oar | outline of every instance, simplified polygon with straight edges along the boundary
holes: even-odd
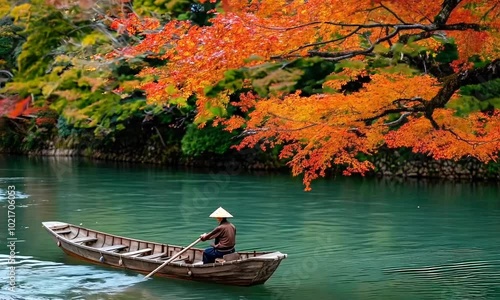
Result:
[[[201,241],[201,238],[198,238],[197,240],[192,243],[184,249],[176,254],[166,261],[161,265],[146,276],[145,277],[146,279],[150,277],[165,266],[169,263],[173,261],[173,260],[187,251],[196,244]]]

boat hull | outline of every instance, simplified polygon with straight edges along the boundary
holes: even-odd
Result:
[[[182,247],[138,240],[108,234],[61,222],[44,222],[43,225],[52,236],[58,246],[68,255],[100,265],[136,271],[141,273],[148,274],[164,263],[167,258],[150,259],[141,255],[127,256],[134,253],[149,250],[152,254],[165,253],[170,257],[181,251]],[[249,286],[263,284],[271,277],[286,255],[278,252],[246,252],[240,253],[240,259],[232,261],[226,261],[209,264],[192,263],[201,258],[203,249],[191,249],[186,253],[190,253],[186,259],[170,263],[156,273],[156,276],[240,286]],[[126,249],[135,251],[118,252],[105,250],[122,244],[127,245]],[[80,243],[76,241],[92,238],[91,244]],[[58,234],[63,228],[68,233]]]

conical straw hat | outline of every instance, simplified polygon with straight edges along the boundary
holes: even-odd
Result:
[[[227,218],[234,217],[231,214],[221,207],[220,207],[212,213],[209,217],[214,218]]]

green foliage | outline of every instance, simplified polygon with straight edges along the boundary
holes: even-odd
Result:
[[[8,14],[11,8],[11,6],[8,0],[0,0],[0,18],[2,18]]]
[[[242,88],[243,86],[243,80],[247,77],[244,69],[241,70],[230,70],[224,73],[224,79],[219,82],[214,86],[208,87],[204,91],[206,95],[210,97],[214,97],[221,92],[227,91],[228,90],[234,92]]]
[[[482,101],[494,98],[500,98],[500,79],[495,79],[497,80],[493,80],[477,85],[472,85],[466,86],[461,88],[460,93],[465,96],[472,96]]]
[[[144,111],[146,104],[144,99],[132,99],[125,101],[121,99],[118,95],[110,93],[94,92],[82,93],[83,97],[78,100],[71,101],[67,101],[60,99],[51,106],[61,114],[65,121],[65,124],[68,124],[75,128],[99,128],[95,132],[102,137],[105,132],[109,133],[115,130],[121,130],[125,128],[124,123],[133,118],[140,118],[144,115]]]
[[[437,53],[436,58],[435,58],[437,62],[442,63],[450,63],[455,60],[458,59],[458,50],[456,44],[452,43],[444,43],[442,49]]]
[[[451,108],[456,110],[456,114],[462,116],[467,115],[472,112],[483,111],[487,110],[491,108],[500,108],[500,98],[496,98],[480,101],[476,97],[468,96],[464,96],[453,100],[448,103],[446,107]]]
[[[395,64],[393,64],[385,68],[380,70],[380,72],[382,72],[392,74],[398,74],[415,75],[419,73],[419,70],[416,69],[412,67],[407,64],[399,63]]]
[[[500,79],[496,79],[477,85],[471,85],[465,86],[460,89],[460,97],[451,101],[447,104],[447,107],[455,109],[457,115],[465,116],[471,112],[484,111],[490,110],[494,108],[500,109]]]
[[[246,76],[252,79],[252,88],[261,96],[266,96],[273,93],[287,92],[289,93],[295,90],[295,86],[304,73],[303,70],[295,68],[283,68],[282,64],[268,63],[270,64],[265,64],[253,69],[249,69]]]
[[[22,150],[33,150],[47,148],[48,143],[52,140],[56,132],[53,130],[53,126],[47,126],[43,124],[38,125],[37,122],[38,119],[31,120],[31,125],[28,130],[26,136],[24,136],[22,143]]]
[[[29,21],[23,34],[27,36],[27,41],[23,44],[22,51],[17,59],[19,75],[23,76],[23,80],[30,80],[45,74],[49,65],[54,58],[55,50],[70,38],[79,38],[83,33],[79,30],[74,30],[75,25],[79,26],[84,24],[73,24],[70,19],[66,18],[61,11],[45,4],[43,8],[36,5],[36,2],[30,6],[30,16]]]
[[[80,134],[79,130],[72,125],[74,124],[70,124],[63,115],[60,115],[57,121],[56,128],[57,126],[57,133],[58,137],[65,138],[67,138],[71,136],[76,136]]]
[[[18,33],[25,39],[20,53],[13,53],[17,66],[13,82],[8,84],[3,92],[25,96],[32,93],[37,100],[43,100],[51,94],[65,78],[60,77],[62,71],[71,66],[71,58],[65,55],[67,61],[65,65],[60,64],[59,56],[63,53],[69,53],[74,50],[71,45],[86,34],[94,30],[87,25],[89,21],[78,21],[71,18],[68,11],[58,10],[40,0],[36,0],[15,7],[11,12],[15,25],[24,29]],[[75,76],[69,79],[74,80]],[[45,96],[40,99],[40,95]]]
[[[251,68],[243,68],[236,70],[230,70],[225,73],[225,78],[215,85],[206,89],[205,94],[212,97],[223,91],[238,92],[244,92],[243,83],[246,79],[250,79],[252,83],[252,89],[261,96],[264,97],[274,93],[290,93],[300,89],[305,94],[310,94],[322,92],[322,86],[328,75],[335,70],[335,64],[316,58],[301,58],[286,64],[280,63],[267,63]]]
[[[169,15],[177,16],[189,10],[189,6],[196,2],[195,1],[189,0],[133,0],[134,11],[141,15],[152,15],[156,16]]]
[[[491,161],[486,165],[487,175],[488,175],[494,178],[500,174],[500,161]]]
[[[33,95],[36,106],[48,106],[56,112],[57,116],[53,118],[43,117],[33,120],[20,137],[19,142],[25,151],[43,148],[57,136],[57,144],[63,147],[78,147],[85,145],[91,149],[108,149],[125,145],[144,146],[144,141],[148,139],[154,144],[180,144],[181,138],[178,134],[184,127],[193,122],[195,99],[188,99],[184,107],[169,111],[160,106],[147,104],[141,91],[137,90],[141,80],[135,76],[145,67],[162,64],[166,62],[145,57],[139,57],[129,60],[120,60],[112,64],[102,64],[96,57],[110,52],[112,44],[109,38],[113,33],[103,33],[103,24],[81,17],[78,7],[60,11],[48,5],[42,0],[35,0],[14,7],[9,18],[0,19],[0,62],[11,67],[15,76],[1,92],[21,96]],[[199,6],[191,6],[195,1],[160,1],[149,3],[158,7],[157,13],[171,13],[177,16],[185,14],[184,18],[197,19],[200,25],[205,25],[208,18],[207,12],[217,4],[209,3]],[[204,141],[204,134],[213,135],[214,131],[209,129],[197,130],[191,130],[184,142],[189,143],[189,138]],[[218,143],[215,152],[225,151],[231,144]],[[192,146],[192,153],[200,153],[206,151]],[[214,108],[214,114],[221,115],[225,113]],[[226,133],[218,128],[220,139]],[[135,6],[140,4],[145,1],[134,1]],[[160,136],[158,129],[163,130]]]
[[[224,154],[231,146],[233,144],[232,139],[237,133],[230,133],[226,131],[220,126],[217,127],[207,126],[203,128],[198,128],[195,124],[189,125],[185,134],[181,142],[182,151],[185,155],[194,156],[198,156],[209,153]]]
[[[322,86],[325,81],[327,76],[332,73],[335,67],[336,67],[335,63],[318,59],[313,58],[311,59],[300,59],[296,60],[288,67],[292,68],[296,68],[302,70],[303,72],[294,87],[297,90],[301,90],[305,96],[323,92],[323,88]]]
[[[23,140],[23,150],[34,150],[38,149],[43,148],[44,140],[44,133],[37,130],[30,130]]]
[[[217,1],[217,3],[211,3],[210,1],[206,1],[204,4],[196,3],[191,4],[189,11],[184,14],[179,15],[179,19],[190,20],[194,23],[201,26],[210,25],[209,19],[213,16],[213,9],[215,9],[220,1]]]
[[[13,121],[12,121],[5,117],[0,117],[0,150],[5,151],[5,150],[10,151],[14,151],[20,148],[22,143],[22,135],[19,131],[19,127],[20,128],[24,127],[20,125],[14,125]]]
[[[17,59],[19,67],[12,82],[8,83],[3,92],[11,94],[18,94],[23,97],[30,94],[34,96],[35,105],[48,105],[59,114],[56,131],[60,138],[69,138],[74,135],[89,134],[104,141],[113,140],[116,133],[125,130],[130,120],[143,118],[146,105],[144,98],[132,87],[138,85],[139,81],[133,76],[147,64],[139,58],[129,62],[121,61],[115,64],[104,65],[89,56],[108,52],[111,45],[107,35],[103,34],[101,24],[93,24],[86,18],[81,18],[78,9],[59,10],[47,5],[43,0],[35,0],[17,7],[11,12],[17,23],[25,29],[21,32],[27,38]],[[32,127],[26,135],[25,143],[28,149],[35,147],[43,135],[38,128]],[[113,90],[123,85],[124,94],[119,94]]]
[[[12,17],[6,16],[0,19],[0,69],[3,69],[11,71],[17,67],[17,63],[16,60],[21,51],[22,45],[24,38],[21,36],[19,34],[22,29],[21,27],[14,25]]]
[[[211,3],[209,0],[202,4],[194,0],[133,0],[134,11],[140,15],[145,16],[153,16],[161,20],[166,21],[170,19],[189,20],[198,25],[209,25],[208,19],[214,15],[210,12],[217,7],[218,3]]]

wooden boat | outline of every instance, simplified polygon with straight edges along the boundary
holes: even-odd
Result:
[[[185,247],[145,241],[113,235],[62,222],[51,221],[41,223],[53,237],[58,245],[65,253],[97,264],[132,270],[144,273],[149,273],[158,267],[170,257],[181,251]],[[227,255],[214,263],[202,264],[203,249],[192,248],[157,272],[154,276],[160,276],[199,281],[242,286],[251,286],[265,283],[272,275],[287,255],[280,252],[240,252]]]

